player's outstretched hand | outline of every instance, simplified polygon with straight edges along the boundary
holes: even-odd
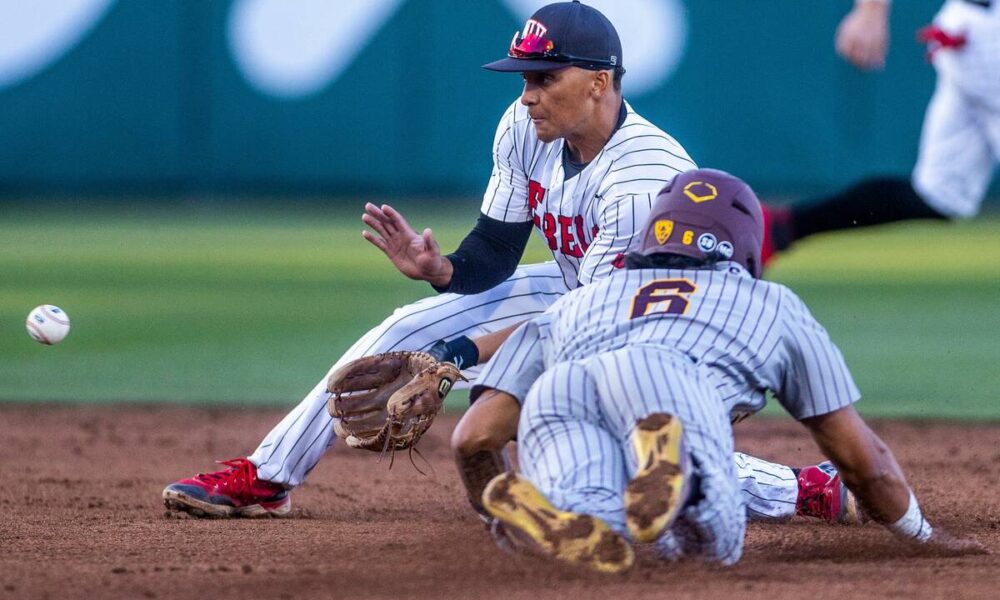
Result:
[[[390,206],[385,204],[380,207],[368,202],[361,220],[374,231],[362,230],[362,236],[385,254],[401,273],[413,279],[423,280],[442,287],[447,286],[451,279],[451,263],[441,255],[440,249],[429,228],[424,230],[422,234],[416,232],[400,214]]]
[[[888,18],[889,8],[887,3],[878,1],[866,1],[857,3],[841,22],[836,32],[835,45],[837,53],[858,68],[866,70],[882,69],[885,64],[889,38],[888,27]]]
[[[935,555],[954,556],[989,554],[989,550],[984,545],[974,538],[958,536],[940,527],[935,527],[929,540],[920,546]]]

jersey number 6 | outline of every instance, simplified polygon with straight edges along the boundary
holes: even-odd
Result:
[[[697,285],[686,279],[668,279],[666,280],[655,280],[641,287],[632,299],[630,314],[629,318],[632,319],[646,316],[652,312],[668,314],[683,315],[687,310],[689,303],[689,296],[696,291]]]

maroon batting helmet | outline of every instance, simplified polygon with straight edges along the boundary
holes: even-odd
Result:
[[[728,260],[741,264],[755,277],[761,276],[761,252],[763,237],[763,217],[759,200],[749,186],[739,178],[722,171],[711,169],[696,169],[679,174],[657,196],[643,231],[639,253],[647,256],[660,253],[676,254],[710,262]]]

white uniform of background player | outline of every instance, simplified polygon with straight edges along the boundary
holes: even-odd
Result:
[[[926,41],[937,75],[936,88],[925,113],[917,161],[910,177],[875,177],[862,180],[835,194],[807,200],[787,208],[765,207],[768,233],[764,249],[765,263],[774,251],[784,251],[795,241],[817,233],[915,219],[957,219],[977,215],[1000,158],[1000,0],[947,0],[930,26],[919,33]],[[889,40],[888,24],[889,6],[888,0],[857,0],[854,9],[843,19],[836,35],[837,52],[863,70],[883,67]]]
[[[992,177],[996,164],[1000,162],[1000,1],[995,0],[987,6],[965,0],[948,0],[934,19],[935,26],[947,33],[965,38],[965,44],[959,48],[943,48],[933,53],[933,63],[937,73],[936,88],[927,109],[921,136],[919,156],[913,174],[913,186],[931,207],[949,217],[970,217],[977,214]]]

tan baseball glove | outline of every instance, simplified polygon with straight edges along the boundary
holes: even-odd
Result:
[[[427,353],[402,351],[385,353],[357,359],[339,368],[328,377],[327,388],[332,395],[328,402],[328,413],[335,418],[334,431],[352,447],[376,451],[399,450],[413,447],[430,427],[435,417],[441,409],[445,398],[456,380],[467,380],[453,364],[439,361]]]

